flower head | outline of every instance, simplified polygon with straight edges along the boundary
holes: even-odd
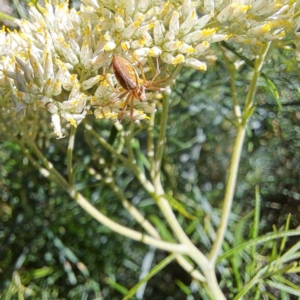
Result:
[[[237,43],[250,44],[283,38],[287,30],[298,30],[291,17],[296,4],[281,0],[194,1],[188,0],[175,1],[123,0],[83,0],[79,11],[68,8],[68,4],[51,5],[47,2],[41,12],[32,5],[29,10],[29,19],[15,21],[21,27],[18,32],[0,31],[0,66],[2,71],[0,75],[0,93],[11,93],[15,110],[24,114],[28,105],[47,109],[53,115],[57,136],[61,137],[58,121],[64,119],[75,127],[92,108],[96,117],[117,120],[120,112],[124,107],[124,91],[117,87],[118,83],[114,75],[108,72],[114,54],[125,58],[134,66],[137,76],[144,80],[136,79],[136,84],[148,86],[145,81],[149,70],[148,59],[154,58],[171,67],[182,65],[204,71],[207,67],[205,62],[212,54],[211,44],[228,39]],[[147,102],[151,97],[142,103],[135,96],[132,105],[124,110],[124,118],[128,117],[134,120],[145,119],[147,113],[152,112]]]

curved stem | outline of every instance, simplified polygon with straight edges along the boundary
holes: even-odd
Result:
[[[66,190],[69,188],[69,184],[68,183],[65,179],[55,168],[53,164],[49,161],[48,160],[39,149],[34,142],[35,141],[26,141],[26,143],[40,160],[52,177],[55,178],[55,182],[61,187],[65,190]],[[46,174],[42,173],[43,176],[48,177]],[[34,166],[38,166],[40,164],[38,164]],[[37,169],[41,170],[40,168]]]
[[[28,144],[34,152],[40,159],[47,169],[46,173],[40,166],[38,162],[31,157],[29,158],[33,164],[45,177],[49,177],[48,174],[50,174],[57,179],[54,181],[64,190],[69,193],[70,196],[77,201],[77,202],[84,210],[98,221],[109,228],[113,231],[137,241],[139,241],[149,245],[152,245],[160,249],[176,253],[182,253],[187,254],[188,249],[185,245],[170,243],[152,237],[148,235],[143,234],[135,230],[128,228],[113,221],[107,217],[98,210],[85,198],[72,187],[59,173],[50,162],[46,159],[33,142]]]
[[[152,224],[139,212],[137,208],[128,201],[124,196],[122,192],[121,192],[114,179],[113,176],[110,176],[109,180],[106,181],[110,182],[108,184],[109,186],[121,202],[123,206],[139,224],[153,237],[160,240],[160,236],[158,232]]]
[[[160,209],[166,219],[174,234],[181,243],[187,246],[189,250],[188,254],[201,269],[206,279],[208,285],[212,294],[218,300],[225,300],[225,297],[220,288],[218,284],[215,272],[214,265],[210,263],[203,253],[196,247],[185,233],[174,213],[167,199],[163,196],[165,193],[161,183],[160,177],[161,171],[161,163],[163,155],[165,143],[166,135],[167,122],[169,109],[169,97],[165,93],[163,101],[163,106],[160,125],[160,131],[157,145],[157,149],[155,161],[155,176],[153,180],[154,187],[155,191],[152,195]],[[151,194],[151,190],[147,192]]]
[[[216,300],[224,300],[226,299],[223,293],[218,284],[215,272],[214,266],[198,248],[196,247],[185,233],[178,221],[167,199],[161,196],[157,200],[158,206],[168,222],[174,233],[180,242],[188,247],[188,254],[201,269],[206,279],[206,282],[212,294]],[[155,187],[157,188],[157,192],[163,193],[163,189],[161,185],[157,182]]]
[[[104,215],[92,205],[79,193],[74,190],[71,186],[68,191],[68,192],[72,198],[76,200],[79,205],[95,219],[105,226],[117,233],[137,241],[139,241],[149,245],[152,245],[160,249],[167,251],[178,253],[187,253],[188,249],[185,245],[180,244],[176,244],[163,241],[157,239],[126,227],[115,222],[110,219]]]

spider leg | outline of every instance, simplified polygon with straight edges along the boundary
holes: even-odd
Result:
[[[160,73],[159,63],[158,61],[158,57],[156,57],[156,72],[154,76],[149,83],[146,84],[149,86],[151,86],[157,77]]]
[[[140,61],[138,61],[138,66],[141,72],[142,78],[143,78],[143,82],[146,83],[147,82],[144,71],[143,72],[143,68],[142,65]]]
[[[121,112],[119,118],[120,122],[122,121],[124,114],[129,102],[130,102],[131,98],[132,98],[132,94],[130,93],[128,93],[128,96],[127,96]],[[133,107],[132,110],[133,112]]]
[[[133,115],[134,103],[134,98],[135,97],[131,96],[130,103],[130,115],[131,119],[133,119]]]
[[[146,87],[148,86],[145,87],[147,91],[148,90],[157,91],[161,92],[166,91],[166,88],[161,87],[152,85],[153,86]]]
[[[114,100],[108,102],[103,105],[101,105],[102,108],[109,105],[116,103],[116,102],[124,97],[128,92],[127,90],[122,93],[121,94],[121,95]]]
[[[116,89],[112,84],[110,80],[108,79],[107,74],[103,74],[103,75],[105,79],[109,85],[112,91],[116,93],[120,93],[120,90]]]

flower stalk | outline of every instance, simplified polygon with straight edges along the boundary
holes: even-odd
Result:
[[[214,265],[219,254],[224,240],[231,211],[236,183],[238,172],[242,149],[244,142],[247,123],[251,116],[253,112],[253,107],[257,85],[259,75],[263,65],[271,43],[266,43],[261,49],[261,50],[255,64],[252,78],[247,96],[243,113],[243,121],[241,122],[237,121],[237,133],[233,147],[233,151],[229,169],[228,177],[226,185],[222,211],[220,223],[217,232],[217,237],[215,241],[209,256],[210,260]]]

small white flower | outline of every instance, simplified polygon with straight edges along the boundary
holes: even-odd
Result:
[[[208,14],[207,14],[196,20],[193,27],[194,31],[196,31],[201,29],[205,27],[211,19],[212,18],[214,14],[212,13]]]
[[[95,92],[94,95],[97,99],[99,99],[103,98],[109,87],[108,83],[106,81],[102,81],[101,83]]]
[[[191,0],[183,0],[182,7],[182,16],[184,20],[189,16],[190,12],[193,8],[193,4]]]
[[[98,75],[94,77],[92,77],[84,81],[81,85],[81,86],[83,90],[87,90],[91,88],[101,80],[103,80],[103,76],[102,75]]]
[[[161,22],[157,21],[156,20],[155,25],[153,30],[154,34],[154,41],[156,45],[158,45],[162,43],[163,41],[164,34],[163,36],[163,34],[165,30],[163,24]]]
[[[66,61],[70,62],[73,66],[77,65],[79,62],[78,58],[67,42],[66,44],[64,37],[61,35],[60,35],[57,40],[59,45],[60,46],[58,46],[64,57]]]
[[[97,71],[100,68],[106,66],[108,62],[108,58],[110,54],[110,53],[105,51],[101,51],[100,53],[91,60],[91,62],[93,66],[93,71]]]
[[[29,84],[27,86],[29,92],[34,95],[39,95],[41,92],[41,88],[38,87],[38,86],[31,82],[29,82]]]
[[[149,52],[149,56],[155,57],[159,57],[161,55],[162,51],[163,50],[159,47],[155,46],[151,48]]]
[[[212,0],[204,0],[204,5],[206,12],[210,13],[210,12],[214,11],[215,7],[215,3],[214,2],[216,1]]]
[[[24,60],[16,56],[15,58],[19,66],[22,70],[24,73],[25,80],[28,82],[32,82],[33,80],[33,71],[31,66],[30,65],[29,61],[24,62]]]
[[[180,32],[185,35],[189,33],[191,30],[195,22],[198,18],[197,13],[195,7],[193,7],[190,11],[188,16],[185,20],[181,25],[180,28]]]
[[[150,50],[151,49],[147,48],[143,47],[145,48],[141,48],[134,51],[134,56],[138,58],[139,60],[139,58],[143,58],[147,56],[149,54]]]
[[[197,56],[197,57],[201,55],[210,47],[210,43],[206,41],[203,42],[199,44],[195,47],[195,56]]]
[[[53,103],[48,103],[47,106],[47,110],[52,114],[56,114],[58,111],[58,107]]]
[[[207,40],[208,38],[213,36],[217,30],[217,28],[212,28],[208,29],[198,30],[190,33],[183,38],[184,41],[188,44],[192,43],[197,42],[200,40]]]
[[[177,64],[184,63],[185,59],[183,55],[182,54],[178,54],[175,58],[172,54],[165,52],[161,55],[162,60],[168,64],[177,65]]]
[[[46,96],[51,97],[53,92],[53,85],[51,79],[49,79],[51,78],[47,79],[43,87],[43,89],[42,93]]]
[[[62,129],[60,120],[60,116],[58,114],[54,113],[51,118],[52,119],[52,123],[54,128],[54,132],[56,135],[57,139],[63,138],[64,136],[63,132],[62,134]]]
[[[174,10],[169,24],[169,29],[171,29],[173,31],[174,35],[178,35],[179,31],[179,18],[180,16],[178,11]]]
[[[140,12],[145,12],[147,9],[150,3],[150,0],[140,0],[138,1],[137,2],[137,10],[142,11]]]
[[[173,41],[164,43],[164,50],[169,51],[167,52],[171,52],[176,50],[184,43],[181,41],[176,40],[178,41]]]
[[[116,31],[121,32],[124,30],[125,24],[125,23],[122,17],[118,15],[119,16],[115,16],[115,25]]]
[[[106,43],[103,49],[105,50],[103,51],[111,51],[115,49],[116,47],[116,45],[114,41],[110,41]]]
[[[33,55],[32,54],[31,50],[29,50],[29,58],[33,72],[35,80],[40,87],[43,85],[44,81],[44,72],[43,68],[37,58]]]
[[[191,58],[186,58],[185,63],[188,66],[201,71],[206,71],[207,69],[207,65],[205,63],[198,60],[194,58],[190,57]]]
[[[122,33],[122,37],[125,39],[129,39],[135,32],[137,28],[136,24],[135,23],[131,23],[127,28],[126,27]]]
[[[86,37],[83,42],[80,53],[80,60],[82,64],[86,69],[90,69],[92,66],[91,57],[92,59],[92,51],[91,46],[89,40],[90,39]]]
[[[152,37],[148,31],[144,31],[142,34],[142,39],[144,43],[147,47],[151,46],[153,41]]]
[[[266,23],[252,28],[251,28],[247,31],[247,35],[250,37],[258,37],[263,35],[267,33],[271,30],[271,23],[269,22]]]
[[[95,10],[99,9],[99,5],[97,1],[98,0],[82,0],[80,1],[84,3],[88,6],[91,6],[95,9],[97,9]]]
[[[182,43],[179,47],[178,49],[180,53],[181,52],[183,54],[191,54],[195,53],[196,49],[191,46],[185,43]]]
[[[33,103],[34,99],[31,95],[32,94],[24,93],[26,92],[17,91],[16,90],[15,95],[20,102],[23,102],[27,104]]]
[[[47,81],[47,79],[52,79],[54,74],[53,63],[52,58],[52,54],[48,52],[47,52],[45,53],[44,54],[45,61],[44,64],[44,77]]]
[[[165,40],[168,41],[174,41],[175,39],[175,33],[174,31],[170,29],[170,30],[167,31],[165,35]]]
[[[131,16],[135,11],[136,9],[135,4],[135,0],[125,0],[125,9],[128,14],[129,15]]]

